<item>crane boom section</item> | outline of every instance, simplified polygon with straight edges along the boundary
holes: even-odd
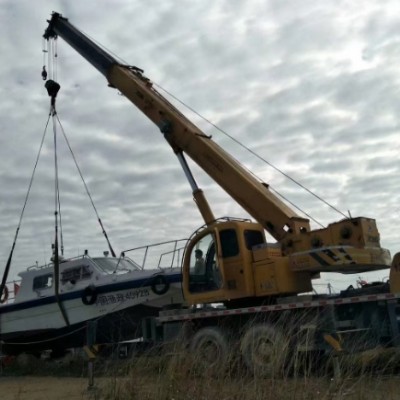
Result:
[[[309,221],[296,215],[291,209],[269,190],[267,185],[260,181],[191,122],[173,105],[158,92],[154,88],[150,80],[145,77],[139,68],[125,66],[121,64],[78,30],[59,14],[54,13],[44,34],[46,39],[59,35],[106,77],[110,85],[116,88],[123,94],[153,122],[161,131],[175,152],[183,151],[196,163],[220,186],[277,240],[282,240],[288,232],[295,234],[305,231],[309,231]]]
[[[116,65],[112,68],[108,77],[110,83],[116,87],[138,107],[145,115],[157,125],[174,151],[182,151],[194,161],[238,203],[251,215],[264,226],[266,230],[278,240],[283,238],[288,228],[296,232],[294,221],[302,221],[302,226],[308,226],[308,221],[299,217],[267,188],[268,187],[257,179],[238,162],[207,136],[155,90],[149,81],[143,79],[140,72]]]

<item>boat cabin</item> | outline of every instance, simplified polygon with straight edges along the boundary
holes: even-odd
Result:
[[[64,293],[76,289],[81,289],[91,284],[98,284],[110,280],[119,275],[142,270],[139,265],[132,260],[128,258],[97,257],[95,259],[85,255],[75,258],[61,261],[59,265],[59,292]],[[54,264],[50,264],[46,266],[33,266],[18,274],[21,279],[18,291],[15,295],[14,302],[20,302],[49,296],[54,294]]]

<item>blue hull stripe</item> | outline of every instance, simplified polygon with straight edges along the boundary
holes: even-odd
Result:
[[[133,280],[125,282],[120,282],[103,285],[96,287],[98,294],[106,293],[116,291],[123,290],[146,287],[150,286],[155,275],[150,277],[142,279]],[[37,307],[39,306],[56,303],[56,300],[54,295],[32,300],[26,301],[19,303],[3,305],[0,308],[0,314],[5,314],[9,312]],[[82,296],[85,288],[78,291],[74,291],[67,293],[63,293],[59,296],[61,301],[65,301],[83,297]],[[182,281],[182,274],[174,274],[172,275],[164,275],[169,283],[178,283]]]

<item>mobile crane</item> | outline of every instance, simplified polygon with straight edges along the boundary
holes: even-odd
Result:
[[[299,296],[312,291],[312,280],[322,272],[358,273],[389,268],[391,263],[389,251],[381,247],[379,233],[374,219],[362,217],[345,219],[321,229],[311,230],[309,220],[297,215],[283,202],[269,190],[269,186],[257,179],[188,119],[155,89],[152,83],[139,67],[123,65],[88,38],[59,13],[54,12],[43,35],[46,40],[61,37],[106,77],[109,86],[117,89],[151,120],[157,126],[177,157],[191,186],[194,199],[206,224],[193,234],[186,248],[182,266],[182,283],[185,300],[191,308],[161,313],[159,317],[143,321],[144,337],[152,341],[165,341],[176,337],[184,331],[193,348],[199,349],[211,342],[223,356],[232,337],[240,341],[240,349],[249,368],[263,367],[262,363],[256,355],[265,350],[265,343],[276,343],[283,331],[276,328],[283,310],[295,310],[295,314],[304,314],[304,310],[311,309],[314,322],[304,329],[302,324],[294,324],[298,332],[307,331],[307,337],[313,337],[313,346],[324,351],[341,350],[345,342],[342,338],[345,333],[371,330],[373,339],[363,342],[363,347],[380,344],[391,345],[400,343],[399,329],[396,317],[400,279],[398,273],[398,256],[391,269],[390,283],[353,291],[353,297],[345,294],[333,299]],[[198,186],[185,159],[186,154],[254,218],[255,222],[233,219],[216,219],[202,191]],[[199,305],[210,305],[214,303],[224,303],[224,310],[199,310]],[[204,256],[202,270],[197,269],[199,249]],[[278,242],[271,244],[266,242],[265,230]],[[258,322],[247,327],[250,320]],[[190,321],[189,333],[186,327]]]

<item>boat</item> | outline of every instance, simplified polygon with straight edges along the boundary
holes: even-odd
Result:
[[[69,143],[63,129],[63,134],[96,215],[109,249],[100,256],[92,257],[86,249],[82,255],[70,258],[64,258],[62,234],[60,194],[59,190],[56,136],[56,127],[59,123],[55,107],[55,97],[61,85],[53,81],[49,81],[44,85],[51,96],[49,117],[53,118],[55,185],[55,231],[52,255],[49,263],[41,266],[36,264],[19,273],[19,280],[15,282],[7,282],[13,253],[44,140],[43,136],[11,250],[0,284],[0,354],[15,355],[23,352],[38,354],[45,350],[50,350],[53,355],[62,354],[66,349],[81,347],[88,344],[115,343],[127,340],[136,340],[141,338],[146,318],[158,315],[159,311],[168,307],[184,304],[182,288],[181,259],[187,240],[176,240],[134,248],[122,252],[117,256],[112,247]],[[137,262],[136,252],[143,256],[141,262]],[[136,261],[131,256],[135,252]],[[154,258],[155,251],[159,254]]]
[[[55,290],[55,261],[43,266],[35,265],[18,274],[21,280],[7,284],[0,306],[0,352],[9,355],[15,355],[23,352],[37,354],[44,350],[52,350],[53,355],[62,354],[66,349],[85,346],[87,339],[87,329],[89,321],[95,323],[95,343],[113,343],[142,337],[142,325],[143,318],[156,315],[161,310],[169,306],[183,303],[181,283],[181,269],[170,265],[166,268],[159,267],[148,269],[144,268],[145,261],[141,264],[126,256],[124,251],[120,257],[109,257],[106,251],[101,257],[91,257],[86,250],[83,255],[68,259],[60,259],[58,265],[58,290]],[[161,243],[175,245],[170,255],[177,253],[177,241]],[[146,255],[150,246],[144,246]]]

